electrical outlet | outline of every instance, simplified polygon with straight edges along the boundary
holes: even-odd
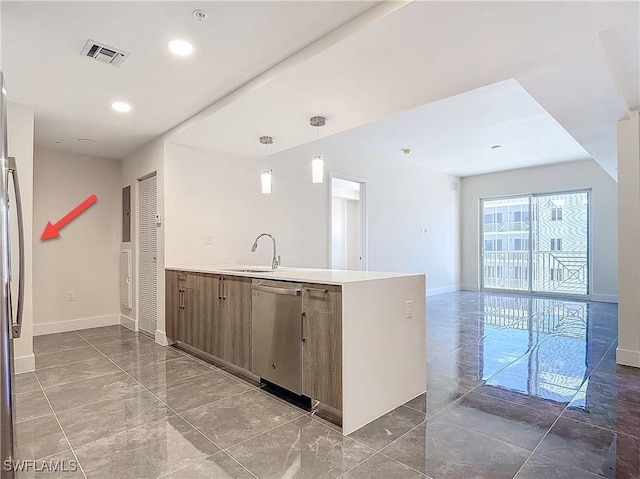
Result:
[[[203,241],[202,239],[203,244],[212,244],[213,242],[213,236],[211,235],[203,235]]]
[[[411,300],[407,300],[405,306],[405,315],[407,319],[412,318],[413,316],[413,301]]]
[[[75,301],[76,299],[76,295],[75,291],[67,291],[67,301]]]

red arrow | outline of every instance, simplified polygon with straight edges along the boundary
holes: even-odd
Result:
[[[85,200],[66,215],[55,224],[48,222],[41,237],[41,240],[45,240],[60,237],[59,230],[61,229],[97,201],[97,195],[91,195]]]

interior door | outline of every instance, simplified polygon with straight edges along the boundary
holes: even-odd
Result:
[[[139,181],[139,304],[139,329],[150,334],[155,334],[157,319],[157,192],[157,179],[155,175]]]

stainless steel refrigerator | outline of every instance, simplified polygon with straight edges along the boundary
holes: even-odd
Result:
[[[19,337],[21,332],[24,291],[24,241],[20,192],[15,159],[8,157],[7,106],[4,74],[0,71],[0,167],[1,171],[0,188],[0,280],[1,284],[0,299],[0,452],[1,456],[0,475],[1,479],[9,479],[14,477],[11,461],[14,461],[13,392],[14,373],[13,369],[13,339]],[[12,267],[11,234],[17,232],[18,250],[16,255],[19,269],[16,308],[14,312],[12,297]],[[13,198],[15,205],[10,204],[10,193],[13,189],[15,193]],[[17,228],[11,228],[11,224],[15,219]],[[15,206],[15,213],[11,210]]]

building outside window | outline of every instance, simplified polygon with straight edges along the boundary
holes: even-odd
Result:
[[[563,211],[561,206],[553,206],[551,209],[551,220],[554,221],[561,221],[562,219],[562,215]]]
[[[563,281],[563,270],[560,268],[551,268],[550,271],[550,280],[559,282]]]
[[[550,241],[550,250],[553,251],[562,251],[562,239],[560,238],[552,238]]]

